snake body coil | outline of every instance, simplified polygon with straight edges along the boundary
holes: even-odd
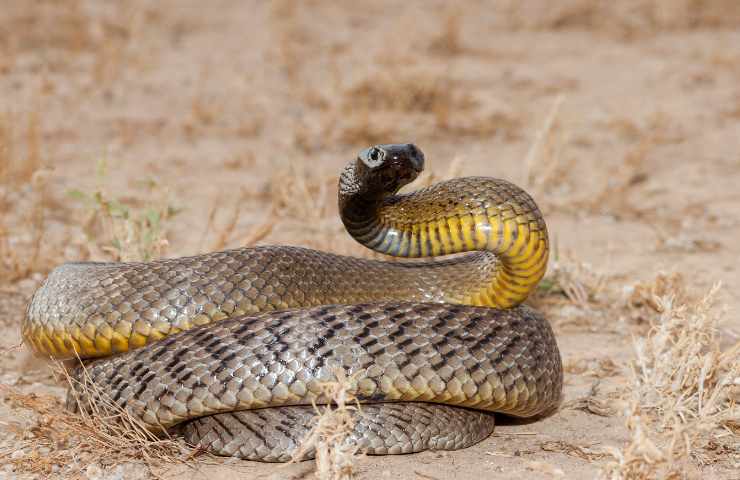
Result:
[[[71,398],[83,406],[101,392],[155,429],[182,424],[187,439],[218,453],[268,461],[287,461],[308,429],[314,414],[312,403],[327,403],[321,384],[335,379],[340,369],[351,378],[353,393],[364,404],[350,439],[368,453],[404,453],[428,449],[455,449],[473,444],[492,432],[494,411],[524,417],[539,414],[558,404],[562,386],[562,368],[556,342],[547,321],[531,309],[520,305],[544,274],[548,255],[547,227],[536,205],[524,191],[506,181],[481,177],[459,178],[404,195],[396,193],[423,169],[423,155],[414,145],[380,145],[364,151],[344,169],[340,178],[339,205],[345,227],[360,243],[379,252],[402,257],[422,257],[471,252],[448,260],[406,263],[365,260],[288,246],[255,247],[147,263],[72,263],[56,268],[33,297],[23,327],[23,337],[38,352],[60,358],[113,356],[87,363],[86,376],[96,387]]]

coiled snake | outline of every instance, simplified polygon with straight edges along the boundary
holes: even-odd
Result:
[[[97,388],[71,398],[82,406],[104,392],[114,402],[155,429],[181,425],[187,440],[217,453],[267,461],[287,461],[310,426],[314,411],[312,403],[327,403],[321,383],[334,380],[341,369],[352,379],[352,393],[364,404],[350,439],[368,454],[405,453],[429,449],[454,449],[468,446],[489,435],[494,426],[492,411],[526,418],[549,410],[560,401],[563,369],[555,339],[545,318],[522,304],[544,274],[549,253],[546,225],[531,196],[507,181],[483,177],[455,178],[409,194],[396,193],[422,171],[425,157],[413,144],[368,147],[345,167],[339,181],[339,208],[345,228],[358,242],[378,252],[401,257],[427,257],[469,252],[449,259],[423,262],[389,262],[346,257],[297,247],[264,246],[144,263],[69,263],[56,268],[32,297],[23,327],[23,337],[37,352],[59,358],[108,357],[87,362],[86,373]]]

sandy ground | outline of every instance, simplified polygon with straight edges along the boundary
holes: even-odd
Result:
[[[67,192],[102,190],[140,211],[156,199],[177,209],[166,223],[167,256],[179,256],[250,243],[289,243],[360,255],[336,220],[335,180],[340,167],[360,149],[372,143],[414,142],[424,150],[430,169],[443,176],[453,164],[455,174],[503,177],[529,187],[545,212],[559,263],[585,264],[602,279],[612,298],[628,297],[635,282],[652,280],[659,271],[682,273],[689,291],[699,294],[721,281],[720,301],[729,309],[719,335],[726,346],[738,341],[740,233],[740,36],[733,2],[709,2],[700,16],[688,2],[630,2],[677,6],[673,9],[602,12],[588,2],[564,2],[559,10],[542,2],[506,3],[469,2],[465,8],[449,9],[446,2],[364,2],[352,7],[323,2],[190,2],[18,2],[7,2],[0,13],[0,195],[1,214],[0,346],[7,349],[0,366],[0,381],[23,391],[64,395],[44,364],[20,346],[19,326],[27,300],[49,269],[65,260],[107,259],[105,230],[84,229],[90,210]],[[630,435],[619,412],[604,416],[566,407],[551,417],[527,424],[503,423],[491,438],[465,451],[359,459],[358,478],[474,479],[487,478],[596,478],[606,458],[575,454],[562,444],[588,449],[624,445]],[[632,335],[644,333],[618,304],[587,305],[541,303],[553,320],[566,366],[565,405],[585,396],[600,377],[602,392],[618,391],[625,383],[624,368],[632,357]],[[287,466],[211,461],[187,466],[161,466],[155,471],[164,478],[299,478],[307,477],[314,465],[310,462]],[[739,450],[730,450],[692,473],[703,478],[738,478]],[[581,365],[597,365],[607,359],[618,365],[613,373],[591,373]],[[3,405],[0,430],[14,422],[17,412]],[[106,161],[107,173],[95,175],[99,162]],[[135,478],[141,470],[117,470]]]

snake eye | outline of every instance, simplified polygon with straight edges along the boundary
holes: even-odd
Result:
[[[378,148],[374,147],[369,151],[368,155],[369,159],[373,161],[378,161],[381,157],[382,156],[381,152]]]
[[[358,158],[369,168],[373,169],[377,168],[383,165],[384,160],[386,153],[383,148],[376,146],[370,147],[362,151]]]

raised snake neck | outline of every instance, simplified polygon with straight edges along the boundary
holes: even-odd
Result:
[[[331,378],[336,367],[359,378],[356,395],[370,402],[408,400],[457,404],[527,416],[542,412],[559,400],[562,378],[559,354],[547,322],[529,309],[513,308],[527,297],[545,272],[548,254],[547,228],[537,206],[524,191],[506,181],[481,177],[453,179],[409,194],[397,195],[398,189],[415,178],[423,167],[424,157],[414,145],[372,146],[347,165],[340,178],[339,204],[343,222],[351,235],[369,248],[396,256],[420,257],[479,251],[447,260],[418,263],[383,262],[346,257],[294,247],[258,247],[145,263],[78,263],[59,266],[33,296],[23,327],[23,337],[38,352],[60,358],[105,356],[126,351],[169,337],[159,344],[91,364],[87,369],[94,382],[112,394],[115,401],[152,425],[168,426],[190,418],[233,410],[309,403],[320,399],[318,384]],[[387,346],[367,322],[398,332]],[[242,315],[297,308],[288,313],[268,313],[239,320]],[[508,309],[478,309],[448,304],[488,306]],[[227,317],[235,320],[189,330]],[[477,317],[475,329],[461,320]],[[449,325],[469,329],[454,334]],[[412,302],[444,302],[440,306]],[[341,333],[358,329],[351,338]]]

